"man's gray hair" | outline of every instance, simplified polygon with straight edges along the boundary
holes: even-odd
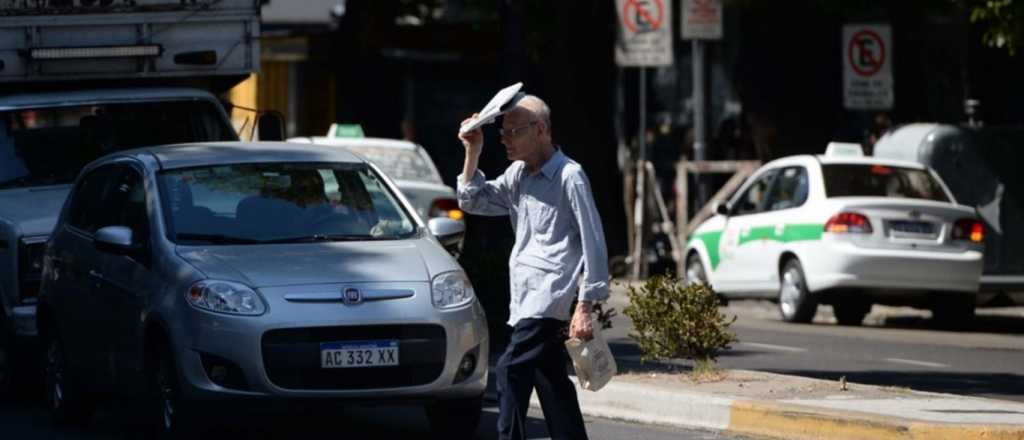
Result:
[[[551,126],[551,111],[548,105],[540,98],[534,95],[527,95],[522,98],[519,101],[516,105],[524,108],[529,111],[538,119],[544,122],[545,126],[550,130]]]

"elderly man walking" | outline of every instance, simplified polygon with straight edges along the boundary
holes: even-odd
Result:
[[[509,324],[512,328],[509,344],[499,360],[495,371],[500,401],[498,427],[500,439],[524,439],[529,398],[533,389],[537,390],[551,439],[586,439],[587,435],[573,384],[568,378],[563,330],[570,317],[569,336],[584,339],[593,335],[591,313],[594,303],[607,299],[609,277],[606,245],[601,221],[596,209],[589,182],[580,165],[566,156],[552,141],[550,109],[540,98],[526,94],[504,115],[500,135],[511,165],[497,178],[489,180],[476,168],[484,143],[480,128],[459,135],[466,152],[463,172],[458,179],[459,206],[468,213],[492,216],[509,215],[515,235],[515,242],[509,259],[511,292]],[[574,299],[579,299],[575,311],[571,310]]]

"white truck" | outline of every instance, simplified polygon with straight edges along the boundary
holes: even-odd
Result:
[[[0,0],[0,306],[0,390],[10,383],[16,359],[30,356],[35,334],[35,300],[41,275],[43,247],[56,221],[71,184],[84,164],[110,152],[140,146],[200,141],[231,141],[239,138],[218,96],[259,69],[259,0]]]

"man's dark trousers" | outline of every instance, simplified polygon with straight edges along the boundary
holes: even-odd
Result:
[[[554,440],[586,440],[587,436],[574,385],[568,378],[567,371],[568,356],[564,344],[565,338],[562,333],[567,323],[554,319],[521,319],[514,327],[507,348],[498,361],[495,373],[500,404],[498,423],[499,439],[504,440],[520,440],[526,438],[526,424],[529,401],[532,390],[536,388],[550,436]]]

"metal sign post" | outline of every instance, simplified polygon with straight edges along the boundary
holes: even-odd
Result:
[[[692,97],[694,120],[694,161],[701,162],[706,161],[707,131],[707,110],[705,69],[706,47],[705,40],[721,40],[723,33],[722,24],[723,6],[721,0],[682,0],[681,33],[683,39],[691,40],[693,88]],[[699,173],[695,178],[697,185],[696,201],[698,206],[702,206],[707,199],[707,186],[702,177]]]
[[[615,47],[616,64],[623,67],[639,67],[639,105],[638,150],[636,160],[636,197],[634,203],[633,244],[631,257],[633,279],[639,279],[646,275],[644,243],[647,172],[645,165],[646,157],[646,67],[672,66],[673,62],[671,20],[671,0],[616,0],[616,8],[619,15],[619,38]]]
[[[705,71],[704,48],[704,42],[700,40],[692,40],[693,93],[692,97],[694,116],[694,160],[698,162],[706,161],[706,141],[707,137],[706,130],[707,125],[706,120],[705,87],[706,86],[704,76]],[[706,200],[706,186],[703,178],[699,173],[696,177],[697,191],[696,206],[702,206]]]
[[[644,240],[644,222],[646,190],[646,168],[644,164],[646,159],[646,69],[642,66],[639,70],[639,127],[638,150],[636,165],[636,196],[634,202],[634,242],[632,259],[633,263],[632,275],[633,279],[643,279],[646,275],[646,264],[643,264],[644,254],[643,246]]]

